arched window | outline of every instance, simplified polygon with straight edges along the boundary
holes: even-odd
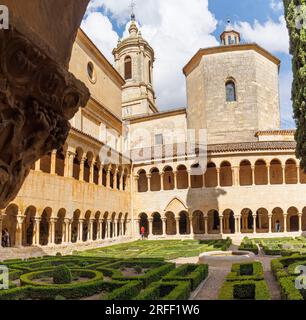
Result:
[[[124,62],[125,66],[125,80],[133,79],[132,78],[132,61],[131,57],[127,56],[129,57],[126,57]]]
[[[234,81],[231,80],[226,82],[226,101],[229,102],[233,102],[237,100],[236,97],[236,87]]]

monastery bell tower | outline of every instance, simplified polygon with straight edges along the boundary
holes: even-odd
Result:
[[[123,87],[123,95],[122,99],[123,105],[123,119],[126,119],[140,115],[147,115],[158,112],[156,105],[156,99],[153,87],[153,67],[155,58],[154,55],[154,51],[147,41],[143,39],[142,35],[137,26],[134,12],[131,16],[131,21],[129,29],[129,36],[123,40],[119,40],[117,47],[112,51],[115,59],[115,67],[120,74],[125,79],[126,83]]]

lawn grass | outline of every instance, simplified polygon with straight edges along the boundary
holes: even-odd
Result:
[[[195,240],[163,240],[159,241],[139,241],[128,243],[90,250],[83,252],[79,252],[76,254],[83,256],[90,256],[116,258],[138,258],[160,258],[168,260],[176,259],[182,257],[194,257],[204,252],[219,250],[222,245],[227,242],[224,240],[215,240],[202,242]]]

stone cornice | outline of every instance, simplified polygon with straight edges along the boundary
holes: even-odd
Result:
[[[251,44],[244,44],[224,46],[212,47],[210,48],[200,49],[192,58],[186,65],[183,69],[184,76],[188,76],[200,63],[203,56],[204,56],[221,53],[230,52],[235,52],[252,50],[262,55],[272,62],[279,66],[281,62],[279,59],[255,43]]]
[[[292,130],[275,130],[263,131],[259,131],[254,135],[257,137],[262,136],[279,135],[290,136],[295,135],[296,130],[294,129],[290,129]]]
[[[142,115],[135,117],[129,119],[130,123],[133,124],[159,119],[176,116],[179,115],[186,115],[187,111],[185,108],[179,108],[181,109],[177,109],[163,112],[156,113],[149,115],[142,116],[144,115]]]
[[[93,55],[100,64],[101,67],[106,71],[108,76],[120,86],[123,86],[125,83],[125,81],[109,61],[93,43],[81,28],[79,28],[77,36],[76,41],[82,43]]]

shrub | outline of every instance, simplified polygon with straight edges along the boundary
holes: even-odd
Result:
[[[260,262],[255,262],[251,264],[247,263],[243,264],[233,264],[232,267],[231,272],[227,275],[226,280],[229,281],[235,281],[252,280],[256,281],[265,279],[264,278],[264,273],[262,265]],[[247,269],[250,268],[249,270],[246,270],[241,273],[241,270],[246,269]],[[242,273],[249,273],[249,275],[242,275]]]
[[[192,291],[193,290],[195,290],[201,282],[207,278],[208,274],[208,265],[185,264],[171,271],[165,276],[162,279],[162,281],[170,282],[174,281],[175,282],[187,281],[190,282]]]
[[[61,257],[63,255],[59,252],[57,252],[56,255],[57,257]]]
[[[249,276],[253,275],[253,264],[241,264],[240,267],[240,276]]]
[[[135,300],[173,300],[171,301],[178,300],[188,300],[190,293],[191,289],[189,283],[185,281],[186,282],[157,282],[153,283],[136,297]]]
[[[252,281],[226,281],[223,285],[220,291],[219,296],[220,300],[250,299],[255,300],[270,300],[270,295],[268,287],[264,280],[256,281],[250,280]],[[255,293],[253,296],[253,288],[255,288]]]
[[[296,290],[295,283],[296,277],[283,277],[279,279],[279,282],[281,290],[281,295],[283,300],[304,300],[302,293],[302,292],[297,289]]]
[[[142,283],[139,281],[130,281],[128,282],[117,282],[118,288],[115,289],[110,293],[103,297],[102,296],[102,300],[130,300],[139,294],[142,288]]]
[[[54,271],[53,272],[53,280],[54,284],[68,284],[72,282],[72,275],[70,269],[65,265],[61,265],[57,267],[56,267]]]
[[[134,269],[137,274],[141,274],[142,272],[142,267],[140,266],[135,266]]]
[[[233,289],[233,293],[234,299],[243,300],[254,300],[255,298],[255,293],[256,285],[252,283],[247,284],[241,283],[243,284],[235,284]]]

